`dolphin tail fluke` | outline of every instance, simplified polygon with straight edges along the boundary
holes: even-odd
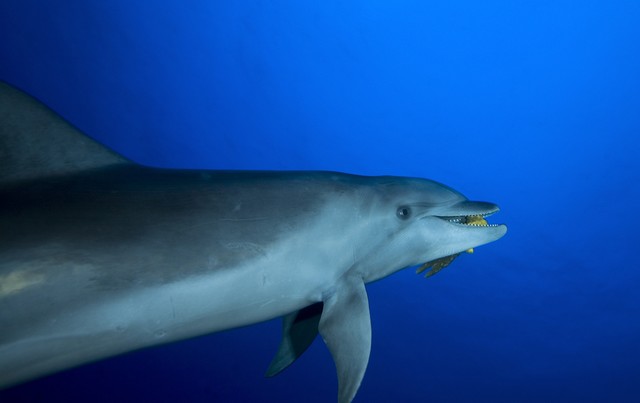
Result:
[[[357,392],[363,378],[368,363],[371,344],[371,326],[367,296],[364,283],[361,278],[351,277],[340,284],[334,294],[324,301],[324,307],[319,326],[319,331],[330,351],[335,363],[338,376],[338,403],[350,403]]]
[[[318,334],[318,326],[324,305],[320,302],[309,306],[303,309],[287,315],[283,318],[283,332],[281,342],[278,350],[265,374],[266,377],[271,377],[276,375],[285,369],[306,351]]]
[[[50,109],[32,97],[6,83],[0,81],[0,184],[23,181],[48,176],[71,173],[76,171],[129,162],[123,157],[118,155],[82,133]]]

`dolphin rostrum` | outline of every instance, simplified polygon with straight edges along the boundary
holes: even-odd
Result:
[[[371,346],[371,326],[365,285],[407,267],[445,259],[500,238],[506,233],[506,225],[488,225],[484,218],[498,211],[496,204],[470,201],[454,189],[429,180],[391,176],[367,177],[331,172],[218,171],[161,169],[138,165],[93,142],[36,100],[6,84],[0,82],[0,389],[72,367],[142,348],[282,317],[284,337],[266,375],[279,373],[302,354],[319,332],[334,358],[339,381],[338,402],[352,401],[365,373]]]

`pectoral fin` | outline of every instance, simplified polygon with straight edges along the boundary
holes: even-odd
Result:
[[[336,366],[339,386],[338,397],[338,403],[347,403],[352,401],[361,383],[368,363],[371,344],[371,327],[367,295],[364,283],[361,278],[346,278],[338,287],[333,294],[324,301],[324,306],[319,325],[319,331],[330,351]]]
[[[264,376],[270,377],[276,375],[287,367],[303,354],[313,341],[318,333],[318,325],[323,309],[323,303],[319,302],[311,305],[301,310],[294,312],[283,317],[283,332],[281,342],[278,350]]]

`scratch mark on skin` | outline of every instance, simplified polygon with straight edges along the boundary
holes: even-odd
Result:
[[[37,285],[41,283],[45,280],[45,276],[43,274],[33,273],[29,270],[17,270],[0,277],[0,298],[8,296],[22,291],[26,289]]]

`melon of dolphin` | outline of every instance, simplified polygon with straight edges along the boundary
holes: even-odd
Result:
[[[390,176],[368,177],[332,172],[217,171],[161,169],[137,165],[93,142],[36,100],[6,84],[0,82],[0,388],[129,351],[259,322],[283,316],[283,341],[266,374],[276,374],[293,362],[320,333],[334,360],[339,381],[338,402],[352,401],[366,370],[371,346],[371,327],[365,285],[405,268],[456,254],[499,239],[507,232],[504,225],[469,225],[466,217],[485,217],[499,211],[495,204],[470,201],[454,189],[430,180]]]

